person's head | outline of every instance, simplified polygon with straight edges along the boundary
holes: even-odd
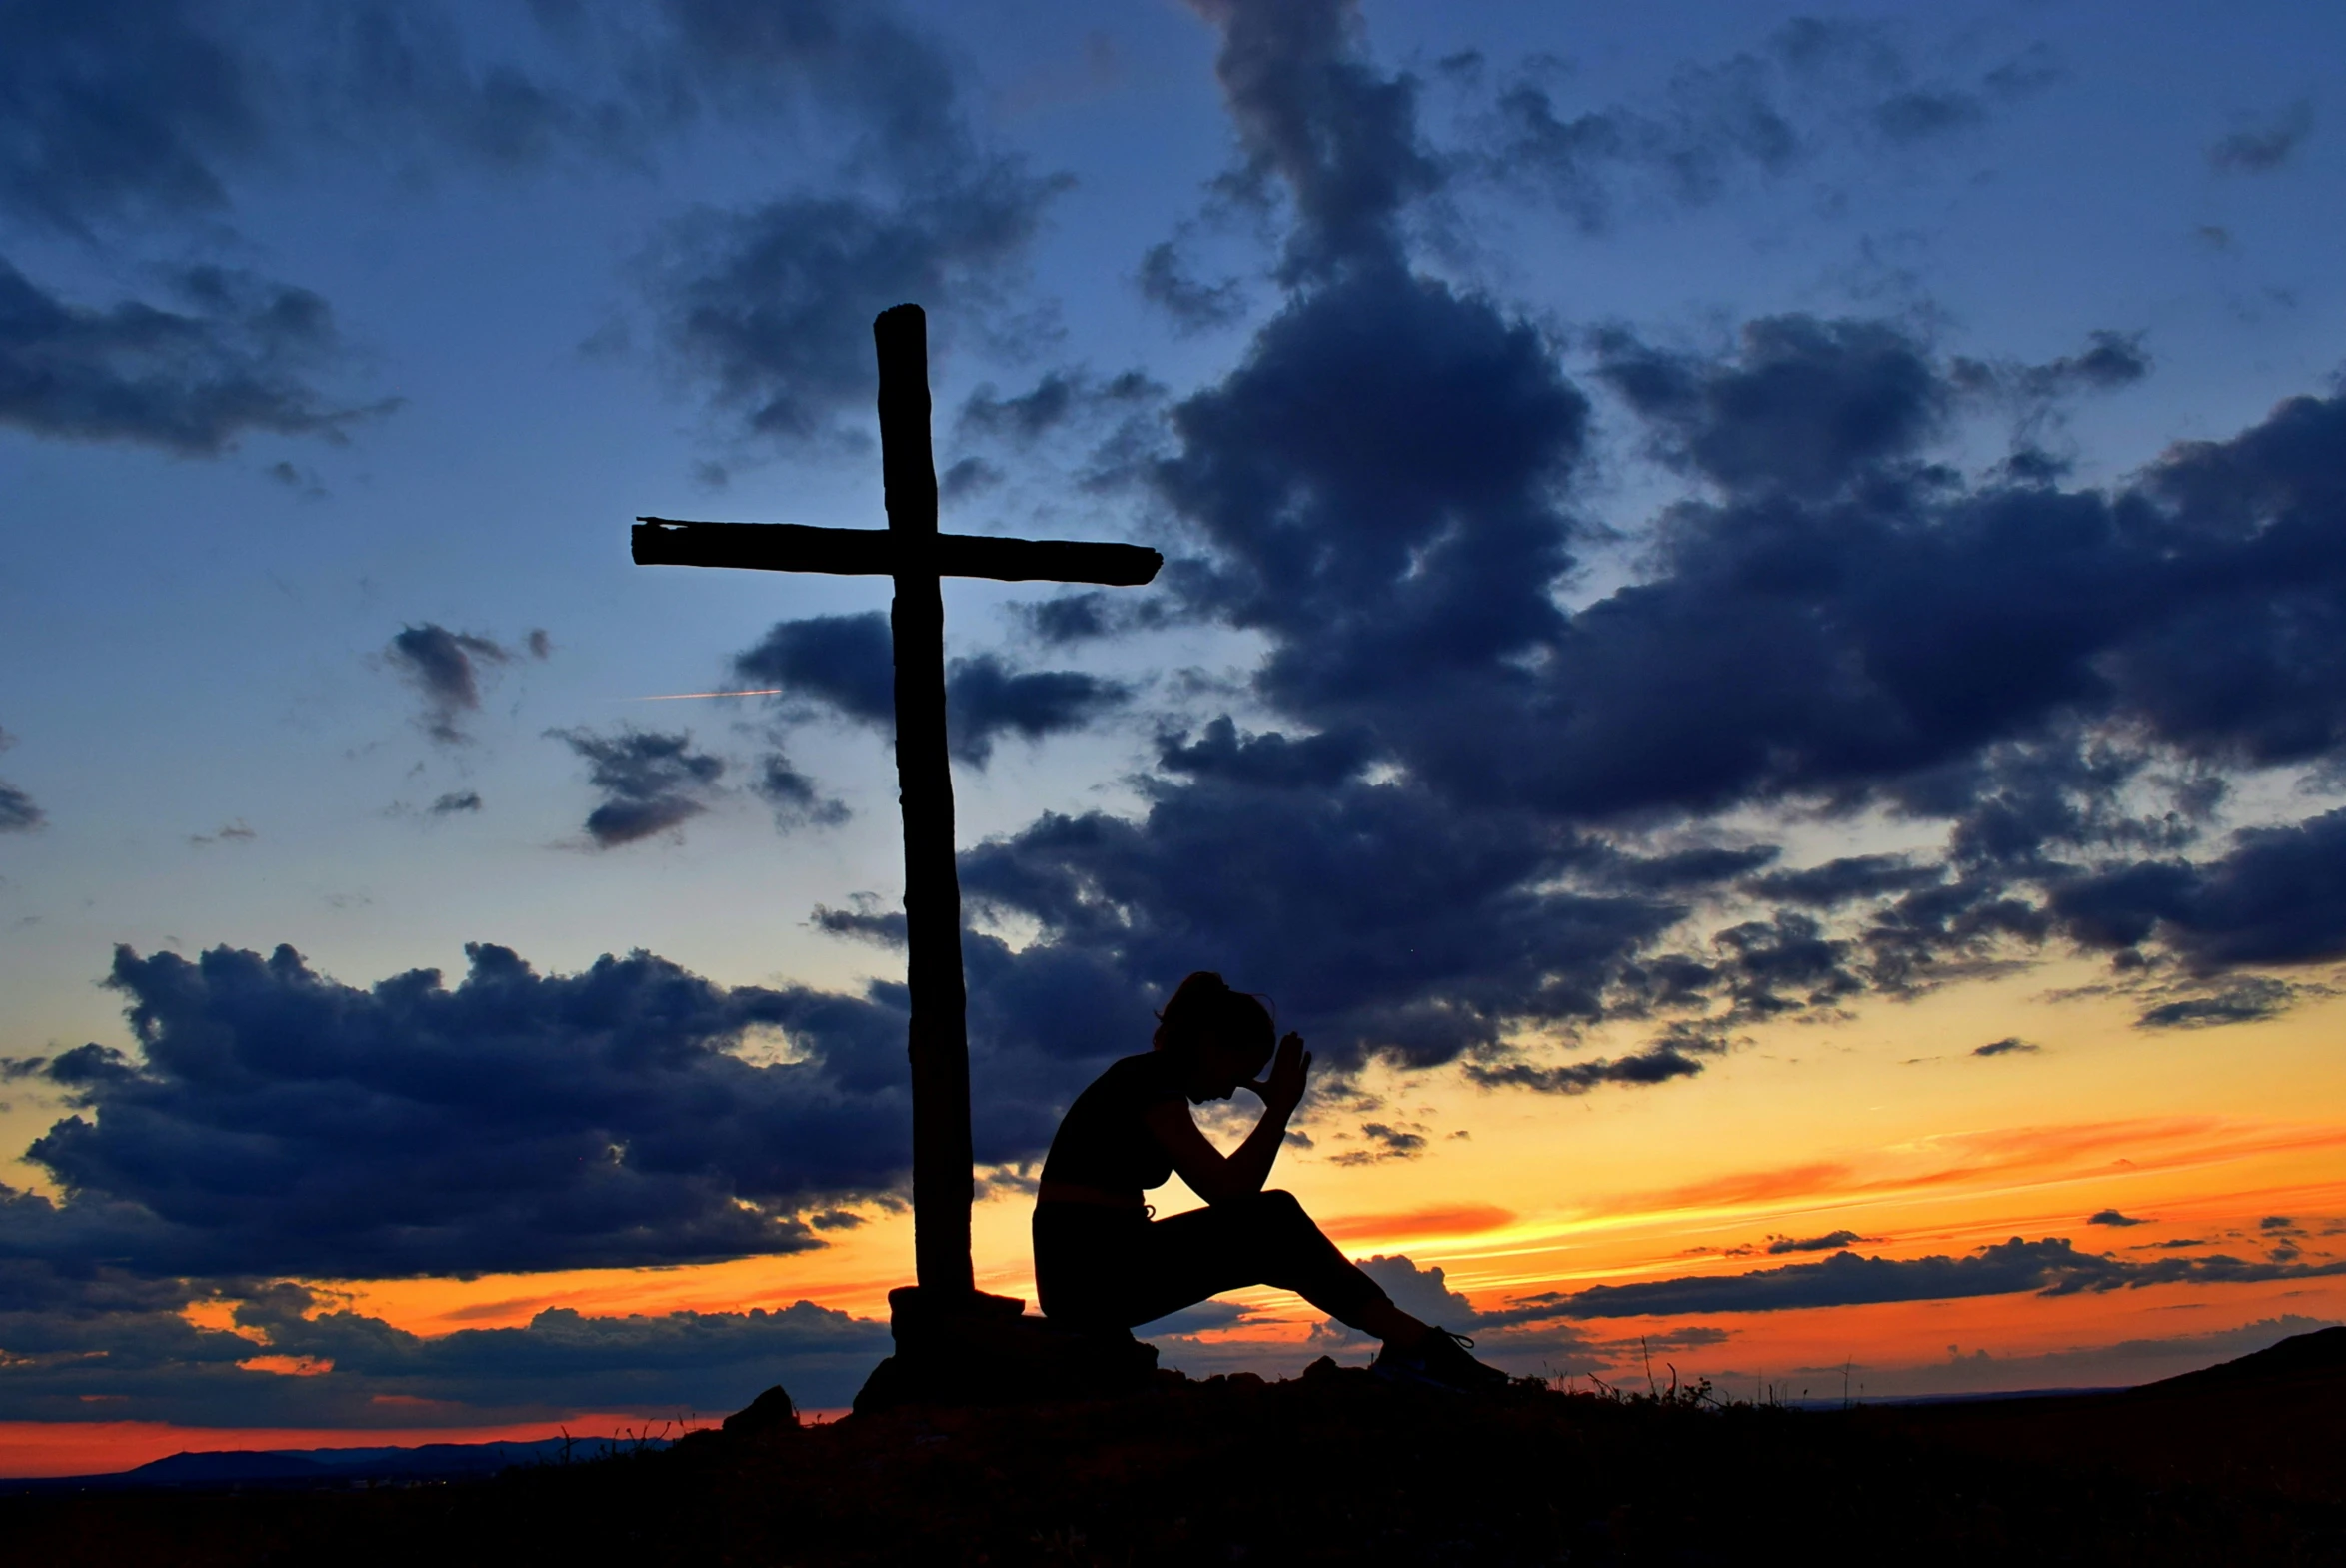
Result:
[[[1269,1010],[1258,996],[1232,990],[1218,973],[1198,971],[1185,978],[1158,1016],[1160,1021],[1153,1040],[1153,1048],[1178,1057],[1191,1100],[1226,1099],[1238,1085],[1254,1080],[1270,1062],[1274,1049],[1274,1024]]]

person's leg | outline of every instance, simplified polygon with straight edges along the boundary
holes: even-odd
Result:
[[[1050,1204],[1037,1207],[1033,1222],[1037,1291],[1041,1311],[1055,1322],[1078,1328],[1124,1329],[1144,1320],[1129,1316],[1126,1305],[1138,1291],[1130,1268],[1136,1242],[1150,1227],[1143,1215],[1069,1204]]]
[[[1135,1237],[1125,1260],[1129,1322],[1138,1325],[1227,1290],[1261,1283],[1293,1291],[1337,1320],[1389,1342],[1414,1343],[1427,1326],[1394,1307],[1380,1286],[1341,1254],[1289,1193],[1273,1190],[1156,1221]]]
[[[1224,1291],[1262,1283],[1293,1291],[1327,1314],[1385,1342],[1372,1370],[1391,1378],[1462,1390],[1505,1386],[1508,1375],[1474,1360],[1466,1351],[1471,1341],[1428,1325],[1395,1307],[1380,1286],[1341,1254],[1288,1193],[1273,1190],[1156,1221],[1123,1234],[1110,1267],[1094,1269],[1091,1276],[1113,1287],[1120,1321],[1134,1328]]]

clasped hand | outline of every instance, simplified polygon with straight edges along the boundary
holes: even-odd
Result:
[[[1281,1114],[1292,1113],[1305,1092],[1307,1075],[1312,1058],[1298,1033],[1290,1032],[1279,1041],[1268,1075],[1247,1085],[1262,1099],[1268,1108]]]

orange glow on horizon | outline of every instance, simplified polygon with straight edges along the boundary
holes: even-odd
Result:
[[[13,1479],[112,1474],[182,1452],[234,1452],[254,1450],[415,1446],[437,1443],[525,1442],[568,1435],[586,1442],[621,1440],[647,1430],[659,1436],[662,1423],[633,1414],[591,1413],[567,1419],[469,1426],[350,1428],[203,1428],[155,1422],[0,1422],[0,1477]],[[672,1423],[671,1436],[685,1429]]]
[[[1401,1257],[1482,1312],[1600,1284],[1724,1276],[1822,1261],[1835,1237],[1870,1258],[1964,1257],[2017,1236],[2129,1261],[2223,1254],[2254,1263],[2282,1259],[2266,1220],[2294,1217],[2288,1256],[2317,1267],[2346,1262],[2346,1062],[2336,1047],[2346,996],[2314,1001],[2284,1019],[2217,1034],[2145,1034],[2124,1000],[2042,1001],[2048,969],[1865,1008],[1828,1026],[1779,1026],[1684,1084],[1568,1097],[1478,1088],[1460,1078],[1371,1064],[1300,1118],[1314,1143],[1282,1155],[1273,1183],[1293,1192],[1349,1255]],[[1515,1340],[1571,1348],[1654,1346],[1655,1362],[1747,1398],[1761,1383],[1835,1393],[1842,1364],[1870,1386],[1976,1389],[2153,1379],[2226,1354],[2249,1324],[2346,1319],[2346,1277],[2302,1275],[2247,1283],[2172,1283],[2051,1297],[2028,1293],[1782,1311],[1560,1320]],[[596,1317],[785,1310],[799,1301],[885,1323],[888,1292],[913,1276],[910,1209],[885,1198],[860,1207],[863,1223],[796,1253],[670,1267],[393,1280],[308,1280],[326,1310],[352,1310],[423,1337],[526,1326],[548,1309]],[[558,1424],[469,1427],[463,1407],[376,1405],[374,1418],[414,1425],[298,1434],[205,1431],[128,1422],[0,1427],[0,1474],[95,1473],[188,1448],[335,1446],[546,1435]],[[1312,1334],[1319,1315],[1281,1291],[1235,1291],[1243,1321],[1167,1347],[1167,1355],[1252,1356],[1265,1375],[1291,1375],[1332,1343]],[[973,1215],[974,1264],[982,1288],[1034,1302],[1028,1199],[1010,1182],[985,1182]],[[1415,1157],[1384,1159],[1354,1124],[1374,1119],[1423,1131]],[[249,1371],[319,1376],[250,1330]],[[1970,1045],[2016,1034],[2044,1042],[2037,1054],[1974,1062]],[[186,1310],[202,1327],[234,1329],[234,1302],[207,1301]],[[1195,1203],[1178,1181],[1151,1195],[1163,1216]],[[643,1423],[640,1414],[573,1418],[572,1432]],[[1621,1042],[1594,1037],[1552,1049],[1613,1053]],[[1225,1143],[1244,1130],[1224,1117],[1207,1134]],[[611,1395],[582,1385],[581,1404],[607,1408]]]

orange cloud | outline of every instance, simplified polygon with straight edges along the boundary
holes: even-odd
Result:
[[[1333,1240],[1413,1238],[1473,1235],[1503,1228],[1517,1217],[1512,1211],[1489,1205],[1466,1204],[1423,1208],[1406,1212],[1347,1216],[1320,1222],[1320,1229]]]

